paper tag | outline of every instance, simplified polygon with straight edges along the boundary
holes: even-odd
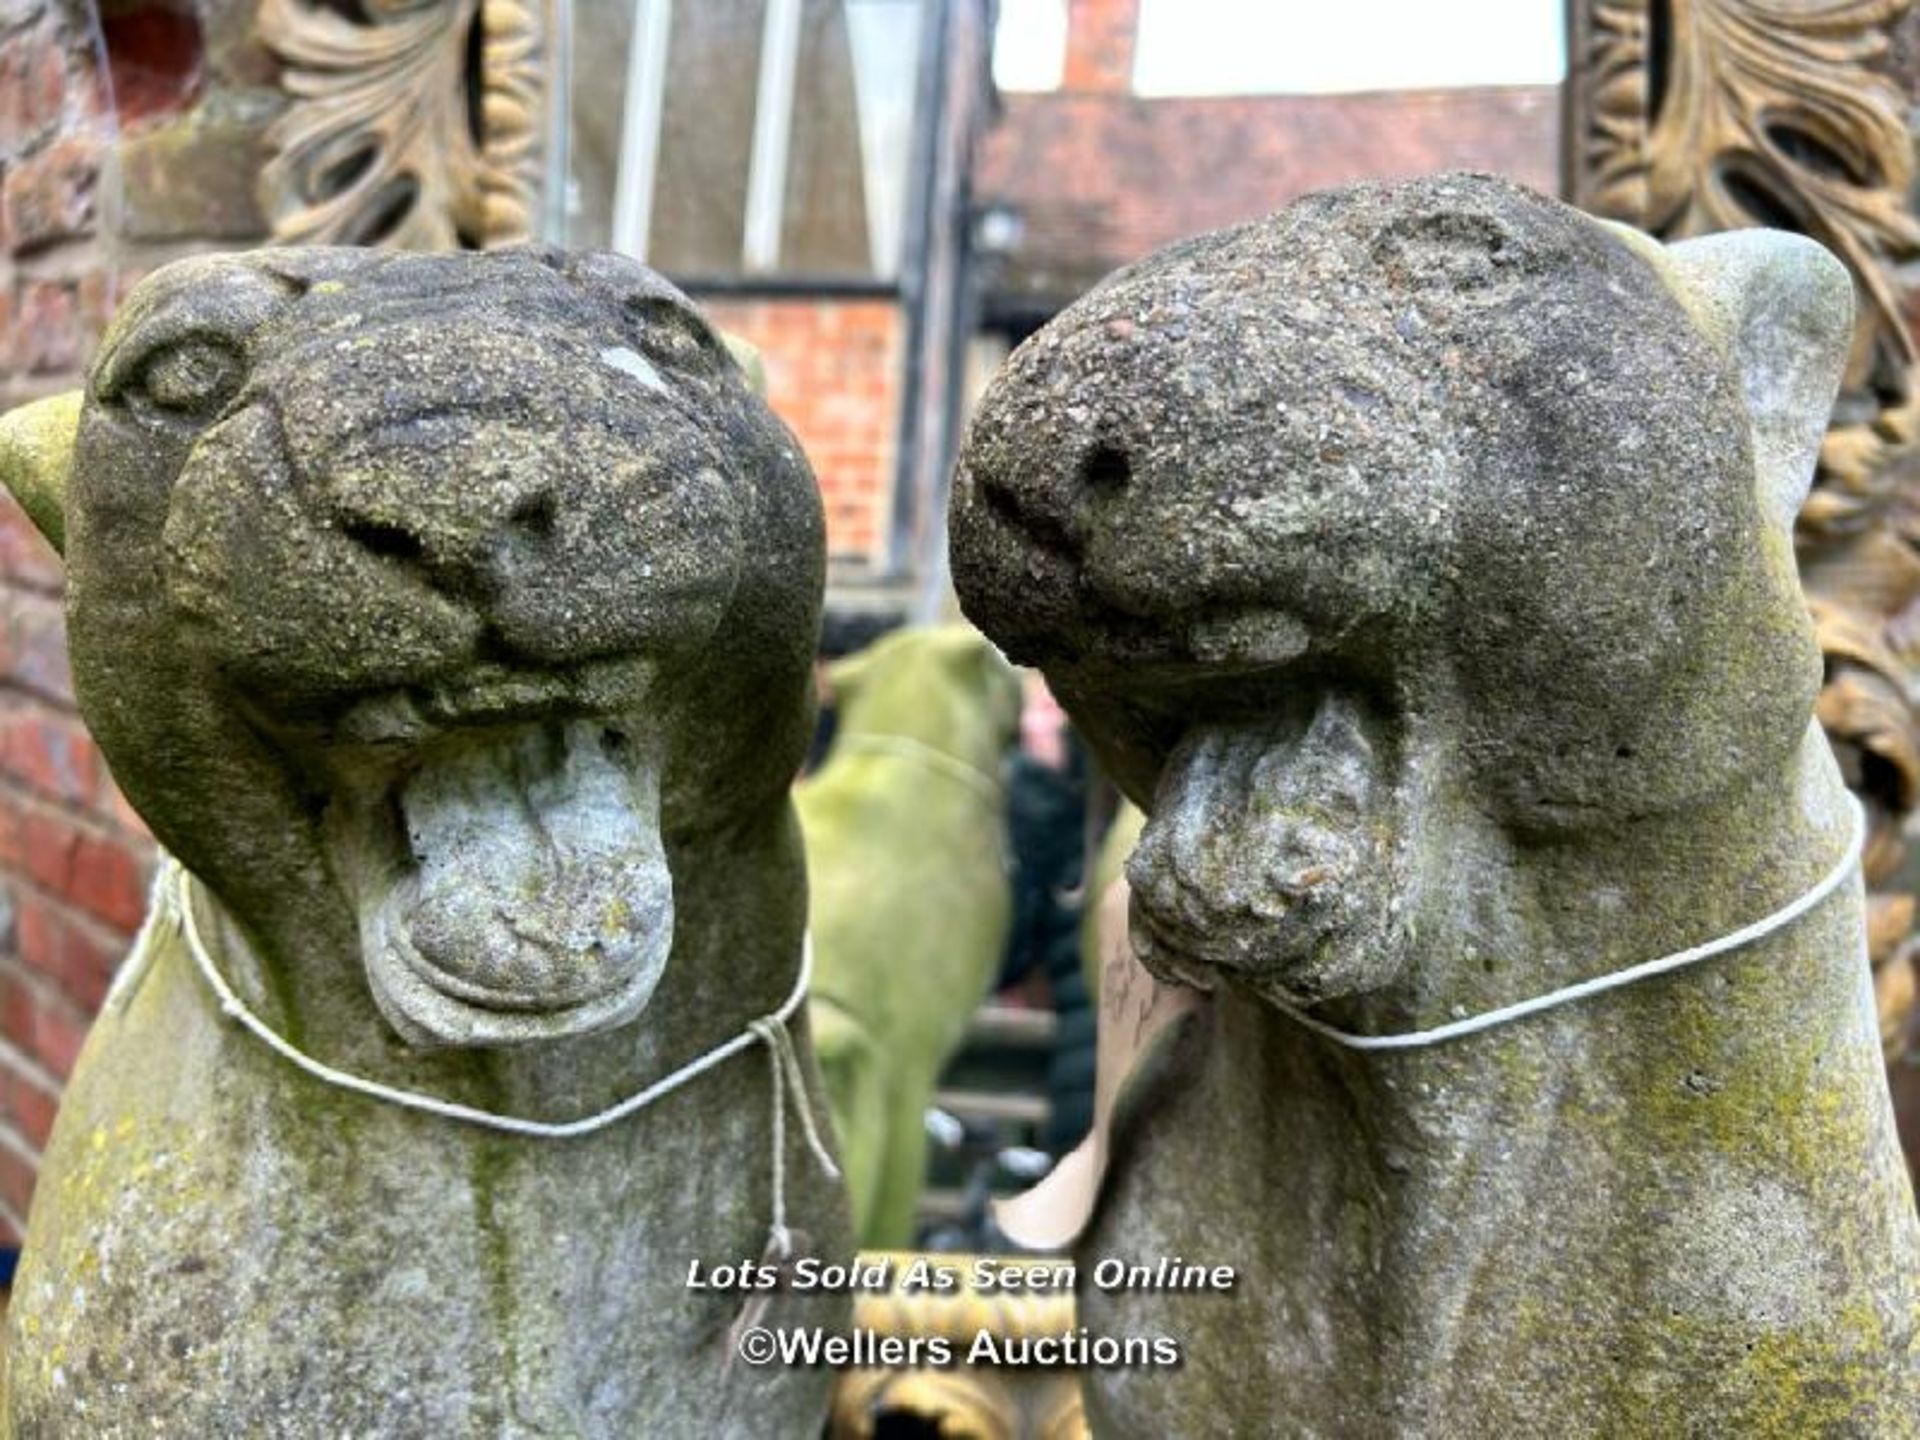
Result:
[[[1162,984],[1135,957],[1128,933],[1129,887],[1123,877],[1112,882],[1100,897],[1096,926],[1101,966],[1094,1117],[1091,1133],[1033,1188],[994,1204],[995,1222],[1012,1241],[1029,1250],[1059,1250],[1071,1245],[1085,1229],[1099,1195],[1108,1163],[1109,1131],[1115,1102],[1139,1058],[1168,1024],[1204,1003],[1205,996],[1191,989]]]

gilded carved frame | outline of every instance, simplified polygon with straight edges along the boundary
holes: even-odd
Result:
[[[283,66],[279,84],[288,104],[266,134],[267,159],[258,190],[274,244],[355,243],[414,248],[487,247],[532,239],[540,194],[548,62],[554,20],[550,0],[262,0],[255,20],[258,38]]]
[[[1818,712],[1851,783],[1869,811],[1870,936],[1883,1031],[1890,1055],[1915,1043],[1914,902],[1902,831],[1920,796],[1920,731],[1913,697],[1920,693],[1920,393],[1901,268],[1920,257],[1920,224],[1913,215],[1914,159],[1906,96],[1889,64],[1910,0],[1570,0],[1563,150],[1567,194],[1579,206],[1671,239],[1760,224],[1806,232],[1840,256],[1854,276],[1858,301],[1854,352],[1795,541],[1827,668]]]

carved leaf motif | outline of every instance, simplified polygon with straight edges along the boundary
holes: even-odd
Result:
[[[1647,17],[1644,0],[1593,0],[1586,34],[1573,37],[1572,44],[1584,46],[1584,61],[1576,69],[1573,83],[1585,88],[1588,111],[1573,180],[1576,201],[1591,211],[1613,217],[1633,217],[1636,224],[1647,211],[1647,166],[1645,136],[1648,88]]]
[[[483,242],[489,246],[524,242],[535,234],[533,210],[541,179],[546,17],[539,0],[484,0],[481,12],[483,47],[481,60],[483,161],[480,172]]]
[[[1797,548],[1828,673],[1818,713],[1851,784],[1866,802],[1872,830],[1865,865],[1870,884],[1892,885],[1902,868],[1904,823],[1920,798],[1920,722],[1911,697],[1920,694],[1920,405],[1914,378],[1916,350],[1903,316],[1895,267],[1920,255],[1920,225],[1910,210],[1914,165],[1905,98],[1883,72],[1892,34],[1912,0],[1575,0],[1571,191],[1587,208],[1673,239],[1763,223],[1801,231],[1823,242],[1850,266],[1860,300],[1854,349],[1840,402],[1823,444],[1814,489],[1797,524]],[[1908,1007],[1911,1018],[1885,1017],[1920,1046],[1920,1008],[1905,974],[1914,906],[1904,894],[1876,892],[1870,937],[1885,1004]]]
[[[366,0],[358,7],[307,0],[262,0],[258,33],[285,65],[281,85],[293,102],[266,135],[271,156],[259,179],[263,205],[278,243],[382,244],[405,248],[441,248],[479,244],[488,237],[485,198],[489,166],[470,121],[468,43],[481,0]]]
[[[1673,0],[1666,83],[1649,98],[1654,117],[1646,143],[1648,194],[1641,224],[1671,239],[1760,224],[1797,230],[1819,239],[1849,264],[1863,299],[1847,386],[1853,401],[1831,431],[1822,454],[1822,483],[1802,519],[1803,539],[1869,528],[1888,495],[1881,473],[1891,453],[1911,443],[1920,425],[1920,402],[1911,379],[1916,351],[1903,319],[1889,263],[1920,254],[1920,224],[1907,209],[1914,164],[1903,96],[1880,70],[1894,23],[1911,0]]]

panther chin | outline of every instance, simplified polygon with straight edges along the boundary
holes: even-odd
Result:
[[[499,1047],[547,1042],[627,1025],[644,1010],[667,964],[673,937],[673,885],[660,838],[657,764],[644,744],[600,722],[575,719],[499,726],[441,738],[388,791],[385,804],[366,807],[359,827],[384,830],[353,848],[385,857],[382,864],[351,866],[367,979],[382,1014],[405,1041],[417,1046]]]

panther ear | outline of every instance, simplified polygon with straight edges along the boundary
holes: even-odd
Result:
[[[767,376],[763,357],[758,347],[741,337],[726,331],[717,331],[723,344],[744,374],[752,391],[763,400],[767,397]]]
[[[831,661],[826,668],[827,685],[834,701],[837,705],[856,692],[864,682],[871,667],[871,645],[860,650]]]
[[[17,499],[35,525],[57,551],[64,551],[65,525],[65,502],[84,392],[73,390],[16,408],[0,417],[0,482]]]
[[[1666,248],[1664,266],[1671,283],[1703,331],[1728,354],[1740,379],[1753,424],[1756,473],[1763,510],[1774,524],[1788,531],[1806,497],[1852,341],[1854,293],[1848,270],[1828,250],[1806,237],[1770,230],[1742,230],[1681,242]]]

